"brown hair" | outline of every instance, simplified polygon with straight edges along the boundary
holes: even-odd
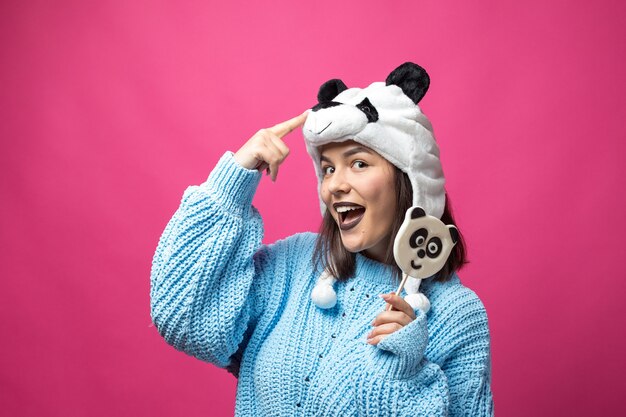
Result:
[[[319,231],[313,255],[313,263],[327,270],[340,281],[346,280],[354,275],[356,266],[355,254],[348,251],[343,245],[339,229],[329,210],[326,210]],[[433,280],[443,282],[450,279],[454,271],[461,269],[464,264],[469,263],[466,259],[466,252],[464,239],[458,226],[454,220],[450,203],[446,192],[446,200],[443,214],[441,219],[444,224],[454,224],[459,232],[459,238],[443,268],[434,276]],[[406,211],[412,206],[412,186],[408,176],[398,168],[394,166],[395,170],[394,178],[396,194],[396,213],[391,227],[392,231],[390,242],[393,242],[400,227],[403,222]],[[396,264],[393,254],[393,243],[389,243],[383,263],[390,266],[398,282],[402,274],[400,269]]]

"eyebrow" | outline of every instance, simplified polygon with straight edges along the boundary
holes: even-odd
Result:
[[[368,148],[361,146],[356,146],[349,149],[342,154],[342,158],[347,158],[355,154],[361,153],[365,153],[372,154],[372,153]],[[328,158],[322,155],[320,157],[320,161],[329,162],[331,162]]]

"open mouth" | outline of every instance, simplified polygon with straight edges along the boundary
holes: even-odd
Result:
[[[341,230],[345,231],[353,228],[360,222],[364,215],[365,211],[364,207],[354,203],[335,203],[333,206],[338,214],[339,226]]]

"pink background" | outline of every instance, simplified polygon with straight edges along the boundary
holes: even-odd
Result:
[[[431,75],[433,85],[421,104],[435,126],[457,222],[467,239],[471,263],[460,274],[465,284],[477,292],[488,310],[492,335],[493,384],[496,411],[499,416],[614,415],[626,412],[623,399],[626,343],[624,269],[624,218],[626,71],[624,3],[617,1],[420,1],[366,2],[362,1],[268,2],[166,2],[121,0],[105,2],[3,1],[0,6],[1,63],[0,236],[0,410],[6,416],[103,416],[232,415],[237,381],[228,373],[176,351],[160,338],[149,317],[149,269],[158,238],[188,185],[202,182],[225,150],[235,150],[257,130],[293,116],[314,104],[319,84],[338,76],[353,87],[384,79],[392,69],[408,59],[423,65]],[[299,231],[316,230],[319,220],[314,174],[299,131],[286,138],[292,151],[275,184],[264,178],[254,202],[265,218],[267,242]]]

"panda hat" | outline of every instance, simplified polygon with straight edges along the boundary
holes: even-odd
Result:
[[[318,102],[311,110],[303,127],[303,132],[307,150],[312,159],[318,179],[318,193],[320,192],[323,175],[321,168],[319,147],[328,143],[352,140],[372,149],[409,176],[413,193],[413,206],[421,206],[428,215],[441,218],[445,204],[445,180],[431,123],[421,110],[418,104],[428,90],[430,79],[425,70],[417,64],[406,62],[391,72],[385,82],[375,82],[365,88],[348,88],[340,79],[332,79],[321,85],[317,96]],[[332,285],[336,280],[325,270],[312,293],[313,300],[320,308],[332,308],[337,301]],[[327,210],[319,195],[322,214]]]
[[[428,89],[430,80],[425,70],[416,64],[408,62],[403,64],[390,73],[385,82],[375,82],[365,88],[348,88],[340,79],[333,79],[326,82],[320,87],[318,94],[318,104],[312,108],[303,127],[303,131],[307,150],[312,158],[318,179],[319,192],[323,175],[321,168],[319,147],[328,143],[353,140],[372,149],[408,175],[412,185],[413,195],[413,204],[424,208],[427,214],[439,218],[443,213],[445,202],[444,177],[439,157],[439,150],[434,137],[431,123],[421,110],[418,104]],[[326,208],[322,201],[321,205],[322,215]]]

